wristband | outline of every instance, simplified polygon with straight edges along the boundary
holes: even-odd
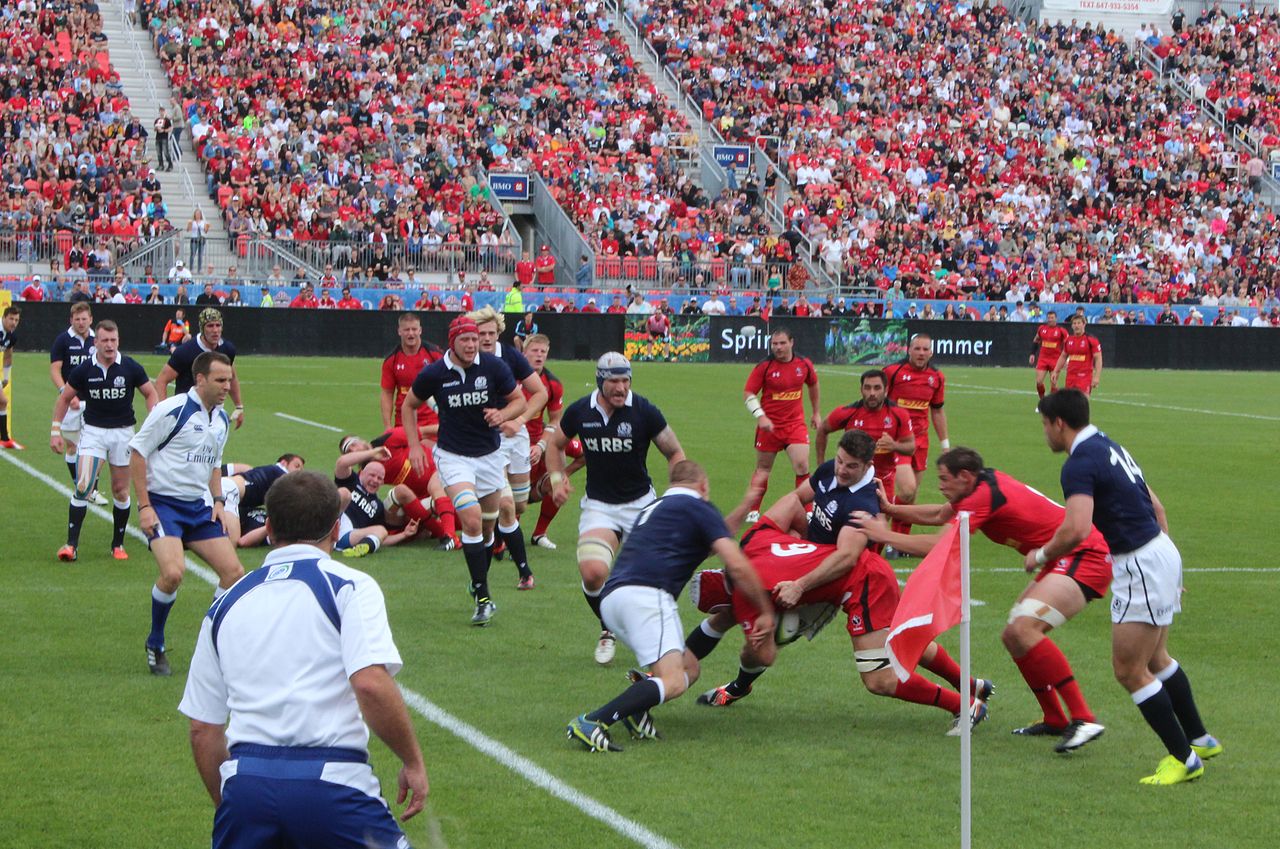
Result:
[[[950,440],[945,438],[940,441],[940,445],[941,449],[945,451],[950,449]]]
[[[564,472],[550,472],[549,479],[552,486],[557,486],[565,480]]]
[[[1047,558],[1043,547],[1036,550],[1034,558],[1036,564],[1042,566],[1046,564]]]
[[[61,429],[51,429],[50,433],[51,437],[61,437]]]
[[[754,417],[758,419],[764,417],[765,414],[757,397],[753,395],[746,398],[744,404]]]
[[[241,404],[237,404],[239,405],[235,405],[234,409],[238,411],[242,411],[246,408]]]
[[[52,429],[61,430],[61,422],[57,420],[53,420],[51,424]]]
[[[12,366],[3,366],[3,379],[6,381],[10,380],[11,374]]]
[[[549,432],[554,432],[558,431],[558,427],[553,424],[548,424],[544,426],[544,431]]]
[[[536,444],[539,449],[545,452],[547,447],[545,440],[539,440]]]
[[[213,496],[213,502],[223,504],[225,505],[226,501],[226,496],[224,495]]]

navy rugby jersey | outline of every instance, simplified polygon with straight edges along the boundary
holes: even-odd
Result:
[[[386,525],[385,507],[376,492],[370,493],[361,484],[357,473],[353,470],[346,478],[340,479],[335,477],[335,484],[348,490],[351,494],[351,499],[344,513],[351,521],[354,528],[364,528],[376,525]]]
[[[611,504],[621,504],[637,500],[651,491],[652,485],[647,468],[647,456],[650,442],[667,427],[667,422],[659,409],[642,396],[629,392],[626,403],[607,418],[597,403],[598,391],[569,405],[561,420],[560,429],[567,439],[580,437],[586,459],[586,493],[589,498]]]
[[[136,424],[133,401],[136,389],[150,381],[141,365],[130,357],[118,356],[117,361],[105,369],[94,356],[73,370],[67,380],[83,403],[84,423],[93,427],[108,428],[130,427]]]
[[[511,370],[502,360],[491,354],[480,352],[471,366],[465,368],[455,362],[451,350],[440,360],[425,366],[413,382],[411,390],[420,400],[435,399],[440,420],[438,445],[442,450],[463,456],[480,457],[497,451],[500,446],[500,432],[485,421],[483,412],[488,408],[503,408],[506,404],[506,398],[517,386]]]
[[[1,324],[0,327],[0,352],[11,350],[15,346],[16,340],[16,330],[12,332],[7,332]]]
[[[622,547],[601,594],[601,599],[620,586],[637,585],[659,588],[678,598],[696,568],[709,556],[713,544],[721,538],[732,539],[723,518],[711,503],[702,499],[696,491],[680,487],[670,487],[665,494],[644,508]]]
[[[829,460],[819,467],[811,476],[809,481],[814,493],[813,509],[805,536],[811,542],[834,545],[843,527],[850,524],[850,515],[857,510],[876,515],[880,513],[879,501],[874,480],[874,466],[870,467],[861,479],[846,487],[839,485],[835,475],[835,460]]]
[[[1147,485],[1141,469],[1126,450],[1091,424],[1079,432],[1061,471],[1061,483],[1065,499],[1075,495],[1086,495],[1094,498],[1093,525],[1101,532],[1113,554],[1132,552],[1145,545],[1161,533]]]
[[[176,348],[171,355],[167,363],[176,373],[174,394],[182,394],[194,387],[194,378],[191,370],[195,361],[201,354],[212,350],[226,355],[233,365],[236,355],[236,350],[233,344],[224,338],[215,349],[209,349],[202,344],[200,337],[196,335]]]
[[[284,467],[280,463],[252,468],[241,475],[244,481],[244,492],[240,500],[240,509],[242,514],[252,511],[264,506],[266,495],[272,484],[287,473]]]
[[[80,339],[70,328],[55,338],[51,348],[50,357],[50,363],[61,361],[61,378],[66,383],[73,369],[90,359],[94,351],[94,335],[91,328],[86,339]]]
[[[495,355],[505,363],[511,370],[516,381],[521,382],[534,373],[533,369],[524,355],[512,346],[497,343],[495,347]]]

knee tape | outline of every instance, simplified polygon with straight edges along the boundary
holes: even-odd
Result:
[[[516,503],[528,503],[531,491],[531,485],[527,482],[509,488],[513,498]]]
[[[1011,608],[1007,622],[1011,625],[1018,617],[1026,617],[1042,621],[1054,628],[1059,628],[1066,623],[1067,619],[1060,611],[1042,601],[1028,598],[1018,602]]]
[[[514,496],[512,488],[509,483],[505,483],[499,493],[500,495],[500,499],[507,500],[514,500]]]
[[[612,564],[614,553],[613,548],[603,541],[596,539],[583,539],[578,542],[577,549],[577,559],[579,564],[594,561],[602,561],[608,565]]]
[[[854,654],[857,671],[861,674],[873,673],[890,666],[886,647],[872,649],[856,650]]]
[[[476,494],[473,490],[468,489],[460,492],[453,496],[451,500],[456,511],[461,511],[469,507],[478,506],[479,500]]]
[[[491,512],[485,511],[481,513],[482,520],[486,522],[496,522],[500,512],[495,510]]]

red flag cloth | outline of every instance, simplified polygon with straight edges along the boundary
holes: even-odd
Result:
[[[886,644],[889,659],[899,680],[906,681],[914,671],[925,649],[936,636],[959,623],[961,619],[961,564],[959,528],[957,523],[951,523],[941,538],[908,579],[895,612]]]

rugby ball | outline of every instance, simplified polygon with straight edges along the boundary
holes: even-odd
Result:
[[[754,338],[757,333],[757,328],[753,325],[747,325],[742,327],[741,327],[739,332],[742,337],[749,339]]]
[[[837,609],[833,604],[819,603],[779,611],[775,631],[775,643],[780,646],[787,645],[796,641],[802,637],[812,640],[817,634],[834,616]]]

